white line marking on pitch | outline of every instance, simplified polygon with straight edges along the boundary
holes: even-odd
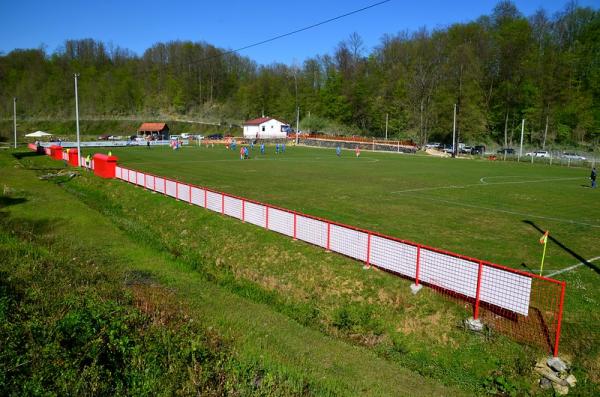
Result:
[[[585,264],[584,262],[580,262],[577,264],[569,267],[546,275],[546,277],[552,277],[556,275],[570,271],[584,265]],[[599,257],[597,257],[586,260],[586,262],[592,262],[597,260],[600,259],[600,255]]]
[[[450,204],[471,208],[479,209],[483,210],[488,211],[498,212],[527,217],[541,219],[572,224],[587,226],[596,228],[600,228],[600,225],[593,224],[571,220],[552,217],[549,217],[520,212],[486,207],[463,203],[453,201],[415,195],[405,195],[411,197]]]

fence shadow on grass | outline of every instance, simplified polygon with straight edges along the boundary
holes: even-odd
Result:
[[[26,158],[31,157],[42,156],[46,154],[34,151],[29,151],[27,152],[20,152],[14,153],[11,155],[17,159],[17,160],[21,160],[22,158]]]
[[[27,201],[27,199],[23,198],[15,198],[7,196],[0,195],[0,209],[3,208],[13,205],[21,204]]]
[[[600,268],[597,266],[589,262],[583,257],[562,243],[550,234],[547,238],[554,243],[559,247],[589,268],[598,274],[600,274]],[[523,222],[531,226],[543,234],[545,231],[533,222],[528,220],[523,220]]]

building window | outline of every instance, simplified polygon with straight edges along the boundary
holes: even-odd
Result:
[[[265,126],[262,126],[262,130],[264,133],[265,129]]]

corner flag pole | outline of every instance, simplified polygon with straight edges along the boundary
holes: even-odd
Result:
[[[540,244],[543,244],[543,252],[541,261],[540,274],[538,275],[542,276],[544,263],[546,251],[548,236],[549,232],[547,230],[539,240]]]

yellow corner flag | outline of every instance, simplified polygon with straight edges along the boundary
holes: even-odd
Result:
[[[541,262],[540,272],[540,276],[542,275],[544,263],[545,256],[547,243],[548,239],[549,231],[546,231],[543,235],[539,240],[539,243],[544,245],[542,257]]]

